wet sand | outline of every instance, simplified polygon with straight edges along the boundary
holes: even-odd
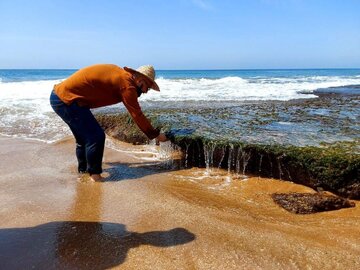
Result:
[[[104,160],[106,181],[100,184],[77,180],[73,140],[68,140],[53,144],[9,138],[0,138],[0,269],[106,269],[110,268],[131,269],[360,269],[360,203],[354,208],[308,215],[294,215],[274,204],[270,196],[273,192],[314,192],[308,188],[287,182],[254,177],[246,179],[228,175],[223,171],[215,171],[207,175],[203,169],[167,170],[150,161],[145,161],[127,153],[106,149]]]

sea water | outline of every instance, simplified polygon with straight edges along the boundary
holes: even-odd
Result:
[[[151,91],[147,94],[140,97],[139,101],[144,110],[155,108],[164,108],[181,109],[202,107],[203,108],[221,108],[225,106],[241,106],[242,102],[249,101],[264,103],[271,101],[286,101],[298,99],[314,99],[318,98],[315,91],[322,89],[330,89],[334,87],[342,87],[347,90],[348,85],[355,94],[359,94],[359,89],[352,87],[360,84],[360,69],[321,69],[287,70],[157,70],[157,80],[162,92]],[[50,142],[59,140],[70,134],[69,129],[52,110],[49,104],[49,96],[54,85],[64,80],[77,70],[0,70],[0,135],[37,139]],[[112,111],[124,111],[123,104],[110,106]],[[218,115],[212,115],[213,122],[217,122]],[[189,115],[188,119],[192,117],[196,120],[196,115]]]

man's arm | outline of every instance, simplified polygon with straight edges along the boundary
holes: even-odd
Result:
[[[150,122],[145,116],[142,111],[138,102],[138,98],[137,96],[136,89],[133,87],[129,87],[122,92],[122,101],[129,112],[133,120],[149,139],[153,139],[156,138],[157,143],[159,142],[163,142],[167,140],[167,137],[157,129],[154,129]]]

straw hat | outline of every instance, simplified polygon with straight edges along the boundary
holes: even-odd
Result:
[[[155,71],[153,66],[151,65],[144,65],[142,66],[141,66],[136,70],[133,69],[128,67],[124,67],[125,70],[134,74],[139,75],[143,78],[148,81],[151,86],[149,87],[157,91],[160,91],[160,89],[156,82],[155,81]]]

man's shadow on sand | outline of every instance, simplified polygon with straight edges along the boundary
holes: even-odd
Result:
[[[191,242],[196,238],[194,234],[183,228],[176,228],[166,231],[154,231],[142,233],[130,232],[126,230],[126,226],[122,224],[103,222],[85,222],[66,221],[62,222],[52,222],[33,227],[23,228],[18,228],[0,229],[0,261],[1,269],[105,269],[122,264],[126,259],[128,250],[144,245],[150,245],[163,248],[185,244]]]
[[[109,167],[103,170],[106,175],[103,180],[105,182],[114,182],[123,180],[138,179],[143,177],[149,175],[178,170],[180,166],[174,166],[170,167],[165,164],[166,163],[152,162],[130,163],[108,162],[105,164]]]

